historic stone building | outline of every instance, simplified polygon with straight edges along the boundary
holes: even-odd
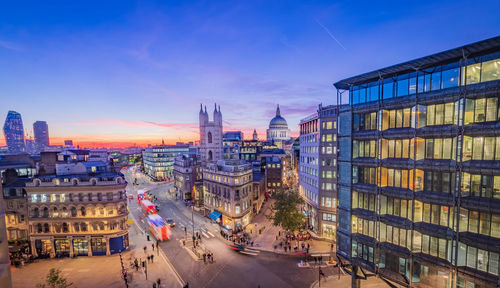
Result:
[[[278,147],[282,148],[281,143],[290,140],[290,129],[288,129],[287,121],[281,116],[279,105],[278,104],[276,111],[276,116],[270,121],[269,126],[267,130],[267,141],[275,143],[279,146]]]
[[[235,231],[241,231],[246,225],[250,223],[252,214],[251,211],[253,194],[252,190],[253,186],[252,173],[252,165],[242,160],[221,160],[216,162],[208,164],[203,171],[204,199],[204,203],[206,214],[226,228]]]
[[[127,204],[125,193],[126,182],[121,174],[110,172],[103,173],[63,175],[50,175],[34,177],[26,185],[28,204],[28,217],[31,248],[33,256],[53,257],[57,254],[62,256],[85,255],[107,255],[128,249]]]
[[[213,116],[213,121],[209,121],[209,117],[206,108],[203,112],[201,105],[199,115],[200,135],[200,151],[201,159],[202,163],[206,163],[223,159],[223,150],[222,115],[220,111],[220,105],[217,111],[217,105],[215,105]]]

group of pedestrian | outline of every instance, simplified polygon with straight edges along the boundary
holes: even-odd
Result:
[[[299,249],[299,243],[302,250],[307,252],[305,253],[309,253],[310,247],[310,243],[307,241],[310,239],[310,235],[306,235],[304,236],[299,234],[297,235],[293,234],[289,234],[287,233],[279,243],[280,247],[282,247],[283,248],[285,253],[290,252],[292,252],[292,243],[293,245],[293,251],[297,252]],[[277,237],[276,235],[276,240],[278,240],[281,235],[281,231],[279,231]],[[275,245],[274,247],[275,251],[277,249],[277,245]]]
[[[213,257],[213,253],[209,252],[210,253],[204,253],[203,256],[204,263],[207,263],[207,260],[209,263],[213,263],[214,259]]]

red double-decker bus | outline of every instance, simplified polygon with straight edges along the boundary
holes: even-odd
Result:
[[[148,200],[142,200],[140,206],[141,204],[141,209],[143,213],[146,217],[149,215],[156,214],[157,212],[156,207],[153,203]]]
[[[170,239],[171,235],[171,230],[170,225],[167,224],[162,217],[157,214],[147,216],[149,228],[150,231],[157,240],[162,241]]]

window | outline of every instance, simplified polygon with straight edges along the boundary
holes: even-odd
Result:
[[[500,79],[500,63],[499,59],[489,61],[485,62],[482,63],[481,76],[481,82],[496,80]]]
[[[31,197],[31,201],[32,203],[36,203],[38,199],[38,195],[36,194],[32,194]]]
[[[496,121],[500,118],[498,103],[498,98],[484,98],[482,99],[466,99],[465,116],[465,120],[464,124],[466,125],[474,123],[487,122],[492,121]]]

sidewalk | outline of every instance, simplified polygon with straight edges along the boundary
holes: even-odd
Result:
[[[257,214],[251,223],[245,227],[245,232],[249,234],[251,239],[254,243],[253,248],[260,250],[285,254],[291,254],[302,253],[303,251],[300,245],[304,242],[307,248],[308,243],[310,246],[309,254],[323,254],[332,252],[331,247],[331,242],[323,240],[310,239],[306,241],[292,241],[292,249],[297,242],[299,249],[295,252],[288,251],[285,253],[284,249],[279,245],[285,235],[284,231],[280,227],[274,226],[268,218],[272,213],[272,208],[273,200],[269,198],[263,205],[259,214]],[[282,234],[278,237],[279,231]],[[274,246],[278,246],[275,251]],[[279,240],[276,240],[277,235]]]
[[[321,277],[321,283],[317,280],[311,284],[310,288],[340,288],[351,287],[351,275],[343,275],[339,277],[338,275],[331,275],[333,276]],[[389,288],[388,284],[379,278],[377,277],[370,277],[365,280],[360,280],[361,287],[366,288],[385,288],[385,287]]]

